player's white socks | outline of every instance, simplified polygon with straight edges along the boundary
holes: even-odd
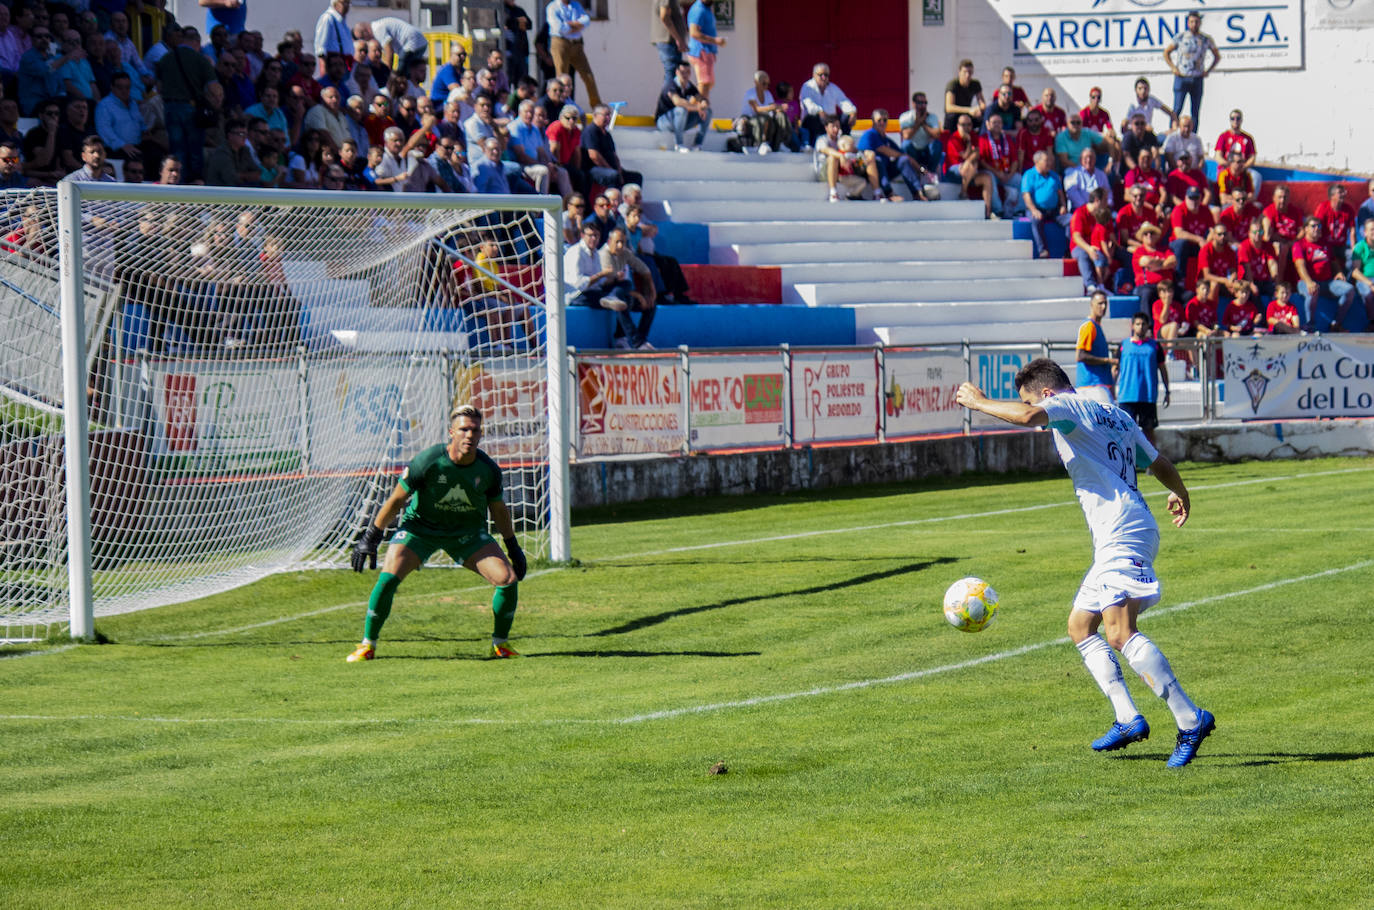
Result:
[[[1174,714],[1180,730],[1190,730],[1198,725],[1198,709],[1184,691],[1175,676],[1167,659],[1156,645],[1142,633],[1137,632],[1121,647],[1122,654],[1132,667],[1157,695],[1163,699]]]
[[[1093,634],[1076,645],[1087,669],[1111,703],[1119,723],[1129,723],[1139,713],[1126,686],[1120,666],[1112,649],[1100,635]]]

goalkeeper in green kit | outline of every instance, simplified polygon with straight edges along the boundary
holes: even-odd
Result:
[[[492,607],[495,615],[491,657],[508,658],[520,656],[507,642],[517,605],[517,582],[526,575],[527,562],[515,535],[513,522],[502,498],[502,480],[499,466],[477,447],[482,435],[482,413],[470,404],[453,410],[447,445],[435,445],[420,452],[407,466],[397,485],[352,550],[351,567],[357,572],[376,567],[378,546],[386,527],[405,509],[399,529],[391,539],[379,578],[371,593],[362,642],[347,658],[348,663],[373,659],[379,633],[390,613],[395,592],[402,580],[441,547],[458,563],[478,574],[495,586]],[[487,532],[487,515],[505,543],[506,553]]]

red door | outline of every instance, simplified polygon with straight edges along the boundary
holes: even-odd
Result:
[[[860,117],[867,118],[875,107],[885,107],[894,117],[909,107],[908,64],[908,0],[759,0],[759,67],[769,73],[774,86],[782,79],[791,83],[798,94],[816,62],[829,63],[833,80],[858,107]]]

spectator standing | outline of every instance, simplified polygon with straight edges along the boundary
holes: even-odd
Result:
[[[198,50],[199,35],[187,28],[181,34],[181,41],[156,63],[156,71],[162,94],[170,153],[183,163],[186,180],[195,180],[201,176],[204,161],[205,129],[195,111],[204,100],[206,86],[215,79],[213,65]]]
[[[665,80],[673,78],[677,67],[683,60],[683,56],[688,50],[688,27],[678,0],[653,0],[653,5],[650,15],[650,42],[656,49],[665,74]]]
[[[714,84],[714,72],[718,51],[726,45],[726,39],[717,35],[717,25],[714,13],[714,0],[695,0],[687,15],[688,41],[687,58],[691,63],[697,84],[704,99],[709,104],[710,94]]]
[[[1163,111],[1169,118],[1169,125],[1172,126],[1176,118],[1176,113],[1156,97],[1150,93],[1150,84],[1148,79],[1141,77],[1135,81],[1135,93],[1133,101],[1127,108],[1122,126],[1124,131],[1138,115],[1144,118],[1147,126],[1153,132],[1154,114],[1158,111]]]
[[[678,65],[673,77],[667,80],[661,90],[655,110],[655,120],[658,130],[666,132],[671,131],[674,135],[676,147],[679,151],[688,151],[685,135],[687,130],[694,126],[698,129],[691,147],[691,151],[700,151],[707,131],[711,122],[711,110],[708,99],[702,90],[692,83],[691,74],[695,65],[684,62]]]
[[[583,156],[582,167],[592,180],[606,187],[619,187],[628,182],[643,184],[643,175],[636,171],[623,169],[609,127],[611,116],[610,108],[604,104],[594,106],[591,121],[582,129],[581,144]]]
[[[928,109],[928,101],[926,93],[919,91],[912,94],[911,108],[900,116],[899,123],[904,150],[924,168],[933,173],[938,172],[943,158],[943,144],[939,118]]]
[[[849,133],[856,119],[857,109],[842,90],[831,81],[831,70],[827,63],[817,63],[813,68],[812,78],[802,85],[799,95],[803,116],[800,125],[813,137],[819,137],[825,132],[824,117],[833,116],[839,123],[841,133]]]
[[[590,105],[594,108],[600,104],[601,100],[594,75],[584,49],[584,31],[592,20],[577,0],[552,0],[545,9],[550,37],[550,48],[557,74],[571,74],[575,72],[581,77],[587,92]]]
[[[389,61],[394,54],[398,61],[394,70],[413,80],[412,74],[417,68],[428,64],[428,41],[422,31],[404,20],[394,17],[383,17],[369,22],[360,22],[353,27],[352,33],[354,40],[377,41],[381,47],[383,61]]]
[[[1170,402],[1169,382],[1163,352],[1158,343],[1151,335],[1151,317],[1144,312],[1139,312],[1132,319],[1131,338],[1121,344],[1115,369],[1118,403],[1135,421],[1148,441],[1154,445],[1154,431],[1158,424],[1158,393],[1161,382],[1164,390],[1163,405],[1167,408]]]
[[[1198,10],[1192,10],[1186,15],[1184,31],[1173,38],[1163,51],[1164,59],[1174,76],[1173,89],[1173,108],[1181,115],[1185,98],[1190,102],[1193,123],[1199,122],[1200,110],[1205,79],[1220,61],[1220,54],[1213,37],[1200,31],[1202,16]],[[1176,63],[1172,56],[1176,51],[1180,55]],[[1209,52],[1212,57],[1211,64],[1206,63]]]
[[[504,0],[504,21],[505,43],[510,81],[517,81],[529,75],[529,54],[530,50],[529,35],[533,22],[528,13],[516,4],[515,0]]]
[[[1110,345],[1103,330],[1102,323],[1108,308],[1108,296],[1105,291],[1098,290],[1092,293],[1088,318],[1080,327],[1077,338],[1075,354],[1077,365],[1074,386],[1075,391],[1086,398],[1108,405],[1114,404],[1114,370],[1118,365],[1116,358],[1111,357]]]
[[[1067,222],[1068,216],[1063,214],[1067,205],[1061,178],[1051,169],[1049,152],[1042,150],[1034,154],[1032,167],[1026,170],[1022,178],[1021,189],[1023,203],[1029,216],[1035,256],[1047,259],[1050,255],[1044,231],[1045,224],[1052,220],[1058,220],[1062,223]]]
[[[971,59],[963,59],[959,64],[956,78],[947,83],[945,90],[945,117],[943,128],[952,132],[958,128],[959,117],[963,114],[968,114],[975,122],[981,120],[986,103],[981,84],[978,80],[973,78],[974,65]]]
[[[347,23],[347,16],[350,9],[350,0],[332,0],[317,20],[314,32],[313,49],[316,60],[317,74],[323,74],[327,56],[330,52],[343,54],[351,67],[354,60],[354,48],[349,27]]]
[[[198,0],[198,5],[206,10],[205,29],[206,33],[212,33],[216,26],[222,26],[228,36],[236,36],[245,30],[247,10],[247,0]]]

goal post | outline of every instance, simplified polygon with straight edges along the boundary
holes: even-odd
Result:
[[[563,310],[561,205],[557,197],[337,192],[63,182],[57,190],[4,195],[8,234],[0,251],[0,302],[39,324],[40,332],[0,339],[0,359],[24,366],[0,374],[0,507],[24,520],[0,521],[0,552],[26,555],[0,569],[0,629],[53,623],[59,600],[74,639],[93,636],[95,617],[193,599],[287,570],[347,566],[348,549],[414,453],[445,438],[450,408],[471,401],[485,412],[483,448],[504,468],[507,502],[527,552],[554,563],[570,559],[568,371]],[[36,548],[27,542],[45,535],[62,542]],[[19,456],[43,448],[47,460]]]

